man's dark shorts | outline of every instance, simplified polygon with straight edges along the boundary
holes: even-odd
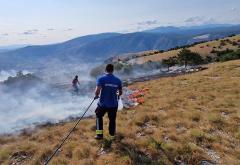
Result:
[[[118,108],[117,107],[113,108],[100,107],[99,105],[98,105],[95,111],[95,112],[98,118],[99,117],[103,117],[107,111],[108,114],[109,115],[107,116],[112,115],[116,113]]]

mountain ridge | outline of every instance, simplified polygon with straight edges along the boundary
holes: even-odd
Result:
[[[10,68],[14,67],[27,69],[26,67],[32,68],[41,67],[50,60],[58,60],[66,62],[71,62],[75,61],[84,62],[96,62],[103,61],[111,57],[126,53],[132,53],[156,49],[157,50],[165,50],[176,47],[194,43],[195,42],[207,41],[225,37],[234,34],[240,34],[240,25],[232,25],[234,26],[210,27],[206,28],[201,26],[197,29],[196,27],[190,29],[174,27],[162,27],[163,31],[151,32],[153,31],[146,31],[122,34],[123,33],[103,33],[79,37],[60,43],[48,45],[43,45],[29,46],[11,51],[0,53],[0,66],[3,68]],[[207,35],[207,37],[199,37],[199,36]]]

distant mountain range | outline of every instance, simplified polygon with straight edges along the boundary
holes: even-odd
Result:
[[[0,46],[0,53],[6,52],[21,48],[28,46],[26,45],[9,45],[7,46]]]
[[[106,33],[83,36],[61,43],[49,45],[29,46],[22,48],[0,53],[0,69],[3,68],[36,68],[43,67],[48,61],[58,60],[66,62],[93,62],[102,61],[110,57],[126,53],[131,53],[149,50],[165,50],[179,46],[190,44],[201,41],[207,41],[225,37],[234,34],[240,34],[240,25],[203,25],[205,26],[182,27],[175,27],[171,26],[167,27],[161,27],[145,31],[125,34],[117,33]]]

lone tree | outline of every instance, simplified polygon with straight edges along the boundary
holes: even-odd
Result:
[[[168,68],[168,72],[169,70],[169,68],[177,64],[177,57],[173,56],[175,57],[171,57],[167,59],[163,59],[162,62],[162,64],[167,66]]]
[[[204,60],[203,59],[198,53],[193,52],[188,49],[184,49],[186,48],[183,49],[179,52],[177,57],[178,59],[178,61],[179,63],[184,65],[185,67],[186,68],[188,64],[197,65],[203,63]]]
[[[198,65],[204,63],[204,60],[200,54],[193,52],[192,51],[191,57],[190,64],[194,65]]]

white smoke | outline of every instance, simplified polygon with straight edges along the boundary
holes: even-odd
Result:
[[[46,92],[45,87],[38,87],[27,91],[21,92],[14,90],[10,91],[0,87],[0,96],[1,94],[0,101],[0,134],[7,133],[12,133],[19,130],[23,128],[29,127],[38,124],[48,122],[56,123],[61,120],[63,120],[69,117],[73,117],[80,116],[83,112],[85,108],[89,105],[92,100],[91,96],[74,96],[69,92],[63,92],[59,93],[54,91],[50,91],[48,90],[49,94],[43,94],[41,90]],[[96,101],[87,114],[87,115],[94,114],[93,109],[94,110],[96,106]]]
[[[10,76],[15,77],[19,71],[15,70],[1,70],[0,73],[0,134],[11,133],[15,133],[24,128],[31,128],[39,124],[50,123],[56,123],[60,121],[65,120],[71,117],[76,117],[81,116],[93,99],[94,95],[94,91],[95,79],[88,75],[91,69],[100,64],[72,63],[70,64],[55,60],[53,60],[46,64],[43,68],[36,70],[33,69],[32,71],[22,70],[22,74],[34,73],[34,75],[43,79],[43,83],[42,83],[28,87],[24,86],[6,86],[2,84]],[[81,90],[86,90],[86,92],[80,91],[81,95],[73,95],[71,90],[71,82],[75,75],[79,76]],[[98,101],[96,100],[86,115],[86,116],[93,115]],[[119,109],[123,108],[121,100],[119,103]]]
[[[50,61],[46,64],[45,64],[43,69],[40,70],[38,74],[46,81],[51,83],[55,82],[62,83],[71,83],[71,79],[73,79],[75,75],[78,75],[80,81],[88,81],[92,80],[91,76],[89,74],[92,68],[98,65],[95,63],[78,63],[80,62],[72,63],[65,63],[61,61],[55,59]]]
[[[18,71],[14,70],[0,70],[0,134],[9,133],[14,133],[24,128],[35,126],[36,124],[40,124],[48,122],[56,123],[67,118],[80,116],[93,99],[94,93],[94,89],[88,92],[83,95],[73,95],[69,89],[71,89],[71,83],[72,79],[75,75],[79,75],[81,81],[89,81],[88,70],[90,70],[90,66],[85,64],[77,65],[73,65],[56,62],[50,63],[44,69],[37,72],[35,70],[35,75],[40,76],[45,82],[39,85],[35,85],[25,88],[25,86],[6,86],[1,83],[6,80],[10,77],[15,77]],[[60,84],[64,82],[67,82],[67,89],[62,89],[60,87],[50,88],[53,87],[46,84]],[[94,114],[94,110],[96,107],[97,101],[95,101],[93,105],[86,115]],[[32,72],[25,70],[21,71],[24,75]]]

